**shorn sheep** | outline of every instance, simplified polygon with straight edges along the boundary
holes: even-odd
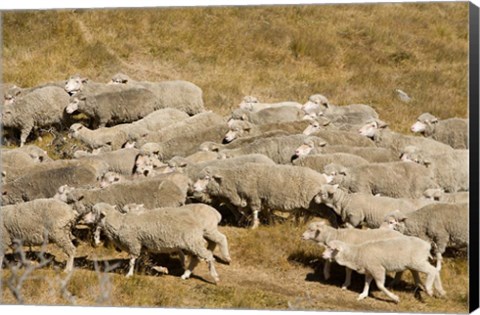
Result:
[[[415,237],[400,237],[397,238],[367,242],[359,244],[350,244],[336,240],[327,243],[328,250],[324,251],[323,257],[327,259],[333,259],[339,264],[345,266],[365,275],[365,283],[363,292],[358,296],[357,300],[362,300],[368,296],[370,283],[374,279],[378,288],[396,303],[398,303],[400,298],[384,287],[386,272],[401,272],[407,269],[427,274],[425,286],[427,294],[433,296],[433,286],[441,296],[446,294],[442,286],[439,271],[434,268],[428,261],[430,254],[431,245],[427,242]]]

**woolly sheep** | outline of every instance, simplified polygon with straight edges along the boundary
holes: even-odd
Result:
[[[87,189],[79,188],[64,187],[58,190],[54,198],[70,204],[75,204],[80,209],[92,210],[91,209],[95,203],[104,202],[121,207],[127,204],[134,203],[143,203],[147,208],[168,207],[172,207],[184,205],[185,203],[188,186],[188,178],[181,174],[166,174],[150,178],[146,178],[139,180],[119,182],[119,183],[102,188]]]
[[[115,172],[109,171],[104,174],[100,179],[100,183],[99,188],[104,188],[110,185],[117,183],[123,182],[127,179],[122,175]],[[60,187],[58,191],[60,194],[64,193],[65,186],[69,185],[65,185]]]
[[[267,108],[256,112],[252,112],[247,110],[241,109],[237,109],[232,112],[231,119],[238,120],[243,120],[248,121],[254,124],[264,124],[284,122],[292,121],[301,120],[305,115],[304,111],[296,107],[288,106],[280,106],[278,107]]]
[[[181,136],[187,137],[191,137],[196,140],[194,135],[206,130],[211,130],[216,127],[221,127],[227,129],[226,120],[218,114],[211,112],[204,112],[172,124],[155,132],[149,134],[138,141],[135,145],[136,147],[140,148],[148,143],[162,143],[174,138]],[[221,133],[214,136],[213,138],[204,140],[196,145],[195,151],[202,142],[209,141],[220,142],[224,133]]]
[[[469,192],[465,192],[447,193],[442,189],[440,188],[436,188],[438,189],[428,189],[424,192],[424,196],[426,199],[438,201],[444,203],[468,203],[469,201]]]
[[[15,85],[9,85],[3,90],[4,96],[4,105],[14,104],[17,100],[18,99],[23,97],[29,93],[30,93],[38,89],[40,89],[49,86],[63,88],[64,82],[66,81],[57,81],[55,82],[51,82],[28,88],[22,88]]]
[[[411,145],[423,148],[429,152],[435,152],[439,154],[451,151],[453,148],[448,145],[442,143],[428,138],[410,136],[394,132],[388,129],[388,124],[380,120],[376,119],[367,124],[366,124],[359,129],[359,134],[367,138],[372,139],[376,146],[391,149],[396,156],[400,156],[402,149]]]
[[[321,185],[326,183],[326,177],[310,169],[296,166],[278,165],[269,165],[253,163],[245,163],[245,164],[229,168],[207,167],[203,169],[194,185],[195,196],[204,195],[211,199],[215,198],[225,200],[239,208],[250,208],[253,213],[252,229],[258,227],[259,223],[258,215],[261,210],[268,210],[291,211],[299,209],[312,209],[311,204]]]
[[[97,181],[105,172],[106,166],[103,162],[68,160],[60,160],[47,163],[42,163],[37,166],[28,169],[28,172],[16,179],[2,186],[2,204],[10,204],[44,198],[49,198],[54,196],[60,186],[67,184],[75,187],[92,185],[93,186],[97,185]]]
[[[258,99],[256,97],[252,96],[245,96],[239,106],[239,108],[253,112],[257,112],[264,109],[269,108],[283,106],[290,106],[295,107],[300,109],[302,106],[302,104],[296,102],[288,101],[281,102],[275,103],[260,103]]]
[[[349,228],[345,229],[337,229],[327,225],[323,222],[319,221],[314,221],[309,224],[306,231],[302,235],[302,239],[306,241],[313,241],[321,246],[326,247],[327,243],[336,240],[342,241],[351,244],[360,244],[366,242],[375,240],[395,238],[404,236],[400,233],[389,229],[353,229]],[[324,264],[323,273],[325,280],[329,280],[331,273],[331,263],[329,259],[327,259]],[[352,270],[347,265],[346,269],[345,280],[342,286],[342,289],[347,289],[351,283],[351,274]]]
[[[441,296],[446,294],[441,284],[440,273],[429,262],[431,244],[415,237],[400,237],[385,240],[379,240],[357,244],[350,244],[336,240],[326,243],[330,250],[324,251],[324,258],[330,258],[335,260],[339,264],[365,274],[365,283],[363,292],[358,296],[357,300],[362,300],[368,296],[370,283],[374,279],[378,288],[394,301],[395,303],[399,303],[399,297],[386,289],[384,285],[386,273],[393,271],[398,272],[408,269],[415,272],[421,272],[427,274],[425,286],[427,294],[432,296],[434,287]]]
[[[122,73],[112,76],[112,83],[122,83],[120,85],[140,87],[145,88],[154,93],[161,108],[175,108],[185,112],[189,115],[195,115],[205,111],[203,99],[203,92],[201,88],[191,82],[180,80],[155,82],[143,81],[136,81],[132,80]]]
[[[135,121],[140,119],[160,108],[157,100],[154,94],[146,89],[138,87],[127,87],[110,85],[108,89],[95,93],[79,92],[70,97],[69,101],[65,102],[69,105],[65,108],[66,114],[83,113],[92,120],[92,128],[96,129],[100,127],[112,126],[121,123],[126,123]]]
[[[60,129],[68,121],[64,114],[64,110],[69,98],[67,94],[60,88],[52,86],[48,86],[36,90],[19,99],[13,104],[4,106],[2,113],[2,127],[20,131],[20,146],[24,145],[32,130],[51,126],[55,126]]]
[[[174,108],[162,108],[154,111],[141,119],[131,123],[132,127],[137,128],[144,128],[151,131],[157,131],[161,129],[169,126],[174,123],[187,119],[189,117],[187,113]]]
[[[307,155],[320,154],[345,153],[353,154],[358,156],[366,160],[371,163],[377,163],[399,161],[398,156],[395,156],[391,150],[385,148],[371,147],[352,146],[346,145],[328,145],[320,147],[303,146],[299,148],[297,154],[299,157]]]
[[[384,221],[386,215],[398,209],[405,213],[414,211],[418,208],[414,204],[406,200],[388,197],[377,196],[361,193],[348,193],[335,185],[326,184],[321,186],[319,193],[315,198],[317,203],[322,203],[333,209],[342,219],[343,222],[355,227],[359,226],[364,223],[369,228],[375,229],[380,227]]]
[[[433,203],[419,209],[410,213],[403,213],[399,211],[394,211],[385,217],[385,222],[389,228],[394,229],[406,235],[418,237],[429,242],[435,243],[434,251],[437,259],[437,269],[441,270],[442,255],[448,247],[460,248],[468,246],[469,233],[468,224],[468,203],[461,204],[445,203]]]
[[[365,124],[372,120],[372,117],[368,116],[365,116],[360,113],[351,113],[349,114],[338,115],[336,114],[332,115],[328,114],[324,116],[317,116],[313,114],[306,115],[303,119],[309,121],[310,125],[302,132],[308,135],[317,131],[326,129],[329,130],[355,131]]]
[[[128,149],[121,149],[113,151],[101,153],[94,155],[87,156],[79,158],[79,160],[86,161],[97,161],[105,163],[107,166],[107,171],[116,172],[123,175],[133,175],[135,167],[135,163],[140,152],[138,149],[130,148]]]
[[[142,145],[143,141],[139,141],[139,147],[143,153],[154,154],[160,159],[164,161],[176,156],[187,156],[196,152],[201,144],[206,141],[221,141],[221,135],[225,133],[227,129],[226,124],[220,123],[207,128],[198,128],[196,131],[180,133],[168,139],[158,143],[147,143]]]
[[[468,149],[468,119],[454,118],[450,118],[442,120],[438,120],[438,118],[429,113],[424,113],[418,117],[416,122],[411,127],[411,131],[415,133],[419,133],[426,137],[428,137],[448,145],[455,149]]]
[[[189,278],[193,270],[198,263],[200,259],[206,260],[209,266],[210,274],[216,283],[220,280],[214,266],[214,259],[212,251],[206,248],[205,236],[208,232],[204,231],[203,227],[191,216],[183,214],[177,214],[173,211],[165,211],[161,209],[142,212],[141,213],[121,214],[111,205],[104,203],[100,203],[93,206],[92,219],[88,216],[86,222],[98,222],[105,234],[120,248],[128,252],[130,257],[129,270],[126,277],[132,276],[134,271],[135,260],[139,257],[142,251],[163,253],[181,250],[186,251],[192,254],[192,258],[189,266],[185,271],[181,278],[185,279]]]
[[[38,199],[33,201],[7,206],[2,206],[0,209],[1,242],[0,249],[0,267],[1,269],[5,247],[24,246],[37,246],[52,243],[56,244],[68,257],[65,268],[65,272],[72,272],[75,253],[75,247],[72,242],[73,238],[71,231],[80,215],[68,205],[60,201],[52,199]]]
[[[320,130],[309,135],[323,138],[329,145],[344,145],[355,146],[372,147],[376,146],[374,142],[356,133],[346,131],[336,130]]]
[[[95,82],[90,81],[87,77],[82,76],[79,74],[74,74],[69,77],[66,81],[64,86],[64,90],[71,96],[81,92],[93,93],[97,93],[109,89],[108,85],[103,83]]]
[[[224,142],[230,143],[234,141],[238,143],[240,139],[244,139],[248,136],[251,140],[254,137],[268,137],[276,135],[276,133],[284,132],[290,134],[297,134],[301,133],[304,128],[308,125],[307,121],[302,120],[256,125],[250,122],[242,120],[230,120],[229,123],[229,129],[228,133],[224,136]]]
[[[308,137],[300,134],[298,135],[294,135],[278,136],[266,138],[262,138],[255,141],[253,143],[247,144],[236,149],[224,150],[219,151],[219,154],[228,158],[241,156],[241,155],[257,153],[266,155],[276,163],[281,164],[290,164],[295,157],[295,149],[307,140],[319,146],[324,145],[325,141],[318,137]]]
[[[293,159],[292,162],[293,165],[301,166],[310,168],[318,172],[322,173],[325,166],[329,164],[334,163],[341,165],[345,167],[349,167],[365,165],[370,163],[366,160],[356,155],[345,153],[333,153],[331,154],[327,154],[309,155]],[[297,149],[294,156],[298,156]]]
[[[128,123],[118,125],[110,127],[103,127],[93,130],[79,123],[75,123],[69,127],[69,137],[79,140],[85,144],[91,149],[95,149],[108,147],[112,150],[117,150],[123,147],[128,141],[134,141],[142,136],[146,136],[149,132],[147,129],[135,127]]]
[[[412,146],[408,146],[402,150],[401,157],[402,161],[411,161],[423,166],[432,172],[434,178],[439,187],[443,189],[447,192],[468,191],[469,189],[469,154],[468,150],[453,150],[440,154],[433,153],[428,151],[423,148]]]
[[[328,99],[324,96],[320,94],[315,94],[310,96],[307,103],[302,106],[303,111],[307,114],[317,116],[327,115],[333,118],[338,117],[350,115],[356,116],[356,120],[352,120],[348,123],[359,123],[365,119],[378,118],[378,115],[374,109],[370,106],[362,104],[356,104],[340,106],[336,106],[329,103]]]
[[[437,188],[437,185],[432,177],[431,172],[421,165],[409,162],[389,162],[387,163],[372,163],[355,167],[347,168],[333,163],[325,166],[324,173],[329,176],[333,176],[334,178],[331,184],[338,184],[342,187],[353,193],[359,192],[396,198],[420,198],[425,190],[429,188]]]
[[[23,167],[35,165],[37,163],[41,163],[45,162],[52,161],[47,152],[40,148],[34,145],[26,145],[20,148],[10,149],[6,149],[2,148],[1,153],[2,162],[2,166]]]

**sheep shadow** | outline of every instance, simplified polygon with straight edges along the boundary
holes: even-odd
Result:
[[[29,250],[22,253],[23,254],[15,253],[7,253],[4,255],[3,268],[10,268],[15,267],[20,268],[33,267],[40,266],[37,268],[43,268],[45,267],[57,269],[61,269],[65,268],[66,262],[64,261],[57,261],[56,256],[50,253],[43,251],[39,251]]]
[[[180,278],[184,272],[179,258],[174,258],[167,254],[151,254],[147,256],[143,255],[136,261],[134,275],[155,276],[171,276]],[[74,267],[79,269],[88,270],[99,273],[108,273],[126,276],[129,268],[129,258],[120,258],[100,259],[90,258],[86,255],[81,257],[76,257],[74,261]],[[193,274],[189,277],[208,283],[212,283],[212,282],[202,277],[195,274]],[[160,266],[168,268],[168,275],[155,269]],[[187,262],[185,266],[189,266]]]

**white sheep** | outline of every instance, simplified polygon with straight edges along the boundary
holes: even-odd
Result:
[[[56,126],[60,131],[67,122],[64,116],[64,109],[67,104],[69,99],[68,94],[59,87],[52,86],[48,86],[36,90],[19,99],[13,104],[4,106],[2,113],[2,126],[7,129],[17,130],[20,131],[20,147],[26,143],[27,138],[34,129]]]
[[[411,131],[415,133],[419,133],[426,137],[428,137],[438,141],[449,145],[455,149],[468,149],[469,146],[468,141],[468,119],[456,118],[450,118],[441,120],[429,113],[423,113],[418,117],[416,122],[411,127]]]
[[[0,255],[0,268],[1,268],[4,255],[4,251],[7,247],[22,246],[36,246],[54,243],[68,256],[65,268],[65,272],[72,272],[75,253],[75,247],[72,242],[73,236],[71,232],[77,221],[80,216],[80,214],[72,209],[72,207],[58,200],[52,199],[36,199],[38,200],[0,207],[0,234],[1,238]]]
[[[313,241],[322,247],[326,247],[327,243],[334,240],[338,240],[352,244],[360,244],[369,241],[401,237],[402,233],[387,229],[364,229],[366,230],[359,229],[345,228],[337,229],[330,226],[321,221],[316,221],[309,223],[306,230],[302,235],[302,239],[306,241]],[[326,281],[331,277],[331,260],[326,259],[323,268],[323,275]],[[346,266],[345,280],[342,286],[342,289],[346,289],[350,286],[352,269],[351,269]],[[418,277],[414,274],[416,282],[419,281]]]
[[[85,222],[90,223],[99,222],[100,226],[108,238],[112,240],[116,246],[128,252],[130,257],[128,277],[133,276],[135,262],[143,250],[155,253],[186,251],[193,255],[188,268],[180,278],[185,279],[189,278],[200,259],[206,260],[209,266],[210,274],[216,283],[220,280],[214,265],[214,259],[212,251],[206,248],[205,232],[202,226],[196,222],[194,217],[175,213],[175,211],[165,211],[161,209],[146,211],[138,213],[132,213],[122,214],[111,205],[104,203],[94,205],[90,214],[85,216]]]
[[[321,185],[327,183],[327,177],[308,168],[284,165],[270,165],[254,163],[246,163],[231,168],[207,167],[203,169],[194,185],[195,196],[201,198],[205,195],[209,200],[216,199],[227,201],[234,206],[239,208],[240,212],[247,208],[251,209],[253,216],[252,228],[258,227],[259,223],[258,213],[262,210],[268,211],[275,210],[288,212],[301,209],[306,210],[314,210],[311,204]]]
[[[415,204],[407,200],[388,197],[374,196],[370,194],[358,193],[348,193],[335,185],[326,184],[321,187],[319,194],[315,197],[317,203],[323,203],[331,208],[341,217],[343,222],[355,227],[359,226],[363,223],[369,228],[379,228],[382,224],[386,215],[398,209],[405,213],[414,211],[418,208]]]
[[[189,115],[195,115],[205,111],[203,99],[203,92],[201,88],[191,82],[180,80],[154,82],[146,81],[139,81],[131,80],[126,74],[119,73],[112,77],[111,83],[116,83],[125,86],[132,86],[145,88],[154,93],[158,101],[160,108],[175,108],[187,113]]]
[[[241,120],[248,121],[254,124],[264,124],[284,122],[301,120],[305,116],[305,112],[297,107],[289,106],[278,106],[264,109],[257,112],[253,112],[243,109],[237,109],[233,111],[230,118],[236,120]]]
[[[439,188],[435,189],[427,189],[424,193],[424,197],[429,200],[438,201],[444,203],[468,203],[469,201],[469,193],[468,191],[462,192],[450,193],[446,193],[443,189]]]
[[[437,269],[441,270],[442,256],[448,246],[460,249],[468,246],[468,242],[469,238],[468,233],[468,203],[461,204],[445,203],[434,203],[425,206],[413,212],[405,213],[399,211],[395,211],[387,215],[384,220],[387,227],[394,229],[406,235],[418,237],[429,242],[435,243],[434,251],[437,261]]]
[[[295,107],[300,109],[302,106],[302,104],[295,102],[291,101],[287,101],[275,103],[261,103],[256,97],[252,96],[245,96],[239,106],[239,108],[253,112],[257,112],[264,109],[269,108],[283,106],[290,106]]]
[[[342,187],[353,193],[359,192],[396,198],[420,198],[426,189],[438,187],[430,171],[426,168],[415,163],[407,162],[389,162],[385,163],[372,163],[348,168],[334,163],[326,165],[323,172],[328,176],[333,176],[332,184],[338,184]]]
[[[308,121],[300,120],[284,122],[272,123],[257,125],[245,120],[231,120],[228,122],[229,130],[223,139],[227,144],[234,143],[238,144],[242,140],[248,140],[245,138],[253,139],[264,138],[284,134],[300,134],[308,124]]]
[[[439,271],[429,263],[431,245],[427,242],[415,237],[399,237],[385,240],[379,240],[357,244],[349,244],[338,240],[334,240],[327,243],[329,250],[324,252],[324,258],[330,258],[335,260],[339,264],[345,266],[365,275],[365,284],[363,292],[358,296],[357,300],[362,300],[368,296],[370,283],[374,279],[378,288],[394,301],[396,304],[400,298],[385,288],[384,284],[385,282],[386,272],[400,272],[407,269],[413,271],[427,273],[427,278],[425,284],[426,291],[428,295],[433,296],[433,286],[441,296],[446,294],[442,286]]]

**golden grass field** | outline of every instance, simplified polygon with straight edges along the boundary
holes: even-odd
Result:
[[[304,103],[311,94],[322,93],[334,104],[364,103],[373,106],[394,131],[409,133],[409,127],[420,113],[429,112],[441,118],[468,116],[468,2],[450,3],[368,4],[284,6],[230,7],[8,12],[3,13],[2,81],[25,87],[64,79],[77,72],[95,81],[107,82],[113,74],[121,71],[138,80],[164,80],[179,79],[191,81],[203,89],[206,108],[225,115],[238,106],[243,96],[254,95],[265,102],[289,100]],[[76,268],[66,287],[75,300],[62,296],[58,281],[66,276],[57,271],[66,258],[53,246],[47,246],[47,252],[54,255],[57,262],[34,272],[24,283],[21,291],[26,304],[58,304],[251,309],[289,309],[353,311],[464,313],[468,311],[468,265],[465,257],[455,258],[446,257],[441,275],[448,296],[443,299],[428,297],[422,292],[415,294],[411,276],[406,273],[402,282],[394,291],[402,299],[398,305],[386,301],[386,296],[375,288],[366,300],[357,303],[356,297],[363,287],[363,278],[356,274],[349,290],[341,291],[344,269],[335,267],[332,280],[324,281],[321,274],[320,249],[300,240],[306,224],[286,221],[254,230],[228,225],[220,227],[228,238],[233,261],[230,265],[217,264],[221,280],[219,285],[211,284],[205,263],[198,266],[192,279],[182,282],[175,258],[162,258],[171,269],[171,275],[158,275],[149,268],[150,263],[140,264],[136,276],[127,280],[124,276],[128,263],[126,254],[105,247],[93,248],[81,239],[77,251]],[[13,272],[7,269],[2,271],[1,304],[19,303],[6,285]],[[95,271],[95,260],[101,270],[105,263],[120,263],[120,268],[110,272]],[[398,87],[414,98],[410,103],[400,102],[394,92]],[[46,136],[34,143],[50,151],[50,138]]]

